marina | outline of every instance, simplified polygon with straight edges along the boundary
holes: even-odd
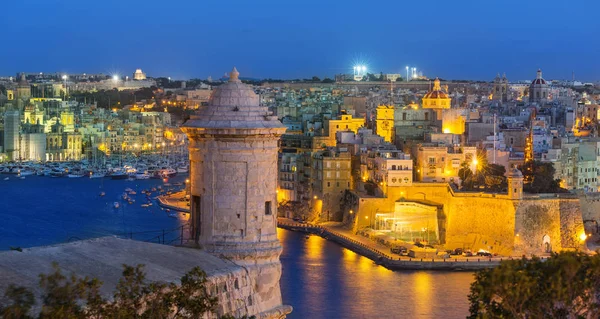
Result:
[[[388,309],[398,309],[393,313],[409,318],[427,318],[443,316],[447,318],[464,318],[468,312],[468,289],[473,275],[469,272],[419,271],[391,271],[369,259],[324,238],[313,235],[307,237],[304,233],[278,229],[278,236],[283,244],[281,289],[285,303],[294,306],[294,310],[287,318],[334,318],[338,317],[369,318],[395,318]],[[180,230],[187,222],[188,214],[180,213],[173,209],[161,208],[154,199],[161,191],[165,194],[170,190],[176,193],[185,183],[186,175],[179,174],[166,182],[161,179],[137,180],[132,181],[122,180],[79,178],[75,179],[32,176],[24,180],[11,180],[0,183],[5,195],[14,200],[0,202],[0,216],[5,222],[0,225],[0,250],[47,245],[112,235],[141,241],[162,242],[162,234],[165,229],[165,243],[176,240]],[[120,198],[128,187],[135,192],[136,203],[131,205]],[[382,295],[389,296],[382,307],[373,307]],[[149,190],[153,205],[142,206]],[[115,202],[119,203],[119,209],[112,207]]]

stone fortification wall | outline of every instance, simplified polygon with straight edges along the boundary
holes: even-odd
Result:
[[[600,193],[594,193],[592,194],[585,194],[580,197],[581,210],[585,228],[586,234],[598,234],[600,218]]]
[[[524,199],[520,204],[515,217],[516,222],[515,235],[515,253],[522,254],[528,255],[533,254],[539,255],[549,251],[556,251],[582,248],[582,243],[579,237],[583,232],[583,226],[579,201],[577,199],[541,198],[533,198],[531,199]]]
[[[281,306],[281,302],[275,305],[265,305],[259,301],[265,299],[264,293],[274,293],[273,291],[265,292],[261,290],[261,284],[265,284],[260,279],[262,276],[255,271],[242,269],[238,271],[208,277],[207,287],[210,294],[218,298],[218,305],[216,314],[206,315],[205,318],[218,318],[226,314],[239,318],[245,315],[252,316],[259,318],[280,318],[291,311],[291,307],[287,306]],[[279,267],[279,275],[281,272],[280,265],[274,265]],[[278,294],[280,289],[276,289]],[[278,282],[279,277],[275,278]]]
[[[553,195],[528,196],[521,200],[512,200],[505,194],[472,193],[454,192],[445,184],[423,183],[416,183],[411,187],[389,187],[388,198],[359,197],[354,216],[348,216],[354,230],[369,227],[374,216],[378,212],[393,211],[395,201],[402,200],[442,206],[438,214],[438,220],[440,239],[447,249],[461,248],[475,251],[482,249],[503,255],[541,255],[551,251],[582,248],[580,237],[584,232],[583,219],[600,219],[600,201],[595,202],[591,199],[580,199],[564,196],[559,198]],[[582,220],[582,210],[584,215]]]
[[[446,247],[449,249],[459,248],[468,249],[475,251],[482,249],[503,255],[511,255],[514,239],[516,202],[507,199],[487,197],[480,197],[474,194],[471,196],[452,197],[444,206],[447,216]]]

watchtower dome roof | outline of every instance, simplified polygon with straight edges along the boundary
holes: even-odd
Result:
[[[212,93],[207,106],[203,107],[184,124],[184,127],[195,128],[219,129],[238,128],[285,128],[276,116],[272,115],[266,106],[261,106],[259,97],[250,86],[243,83],[239,80],[239,73],[235,67],[230,73],[228,82],[216,87]]]

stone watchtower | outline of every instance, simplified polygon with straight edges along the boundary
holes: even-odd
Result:
[[[199,246],[211,253],[246,267],[253,281],[250,286],[257,290],[254,299],[245,301],[251,315],[272,316],[276,314],[284,315],[292,309],[282,304],[279,282],[281,274],[280,254],[282,249],[276,233],[277,183],[277,169],[278,141],[286,129],[277,118],[269,113],[267,107],[259,105],[259,97],[252,88],[240,82],[238,71],[234,68],[227,83],[219,86],[214,90],[207,106],[202,108],[184,124],[183,129],[190,139],[190,178],[191,236]]]
[[[509,171],[507,175],[508,193],[508,197],[511,199],[523,199],[523,176],[520,170],[519,171],[516,167],[512,167]]]

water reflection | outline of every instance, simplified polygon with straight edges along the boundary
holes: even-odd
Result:
[[[378,266],[368,259],[317,236],[310,236],[306,239],[304,234],[278,229],[278,235],[284,248],[281,258],[283,269],[281,284],[284,302],[293,306],[295,311],[288,318],[434,318],[438,317],[449,318],[464,318],[468,312],[468,303],[467,296],[472,274],[463,272],[394,272]]]

